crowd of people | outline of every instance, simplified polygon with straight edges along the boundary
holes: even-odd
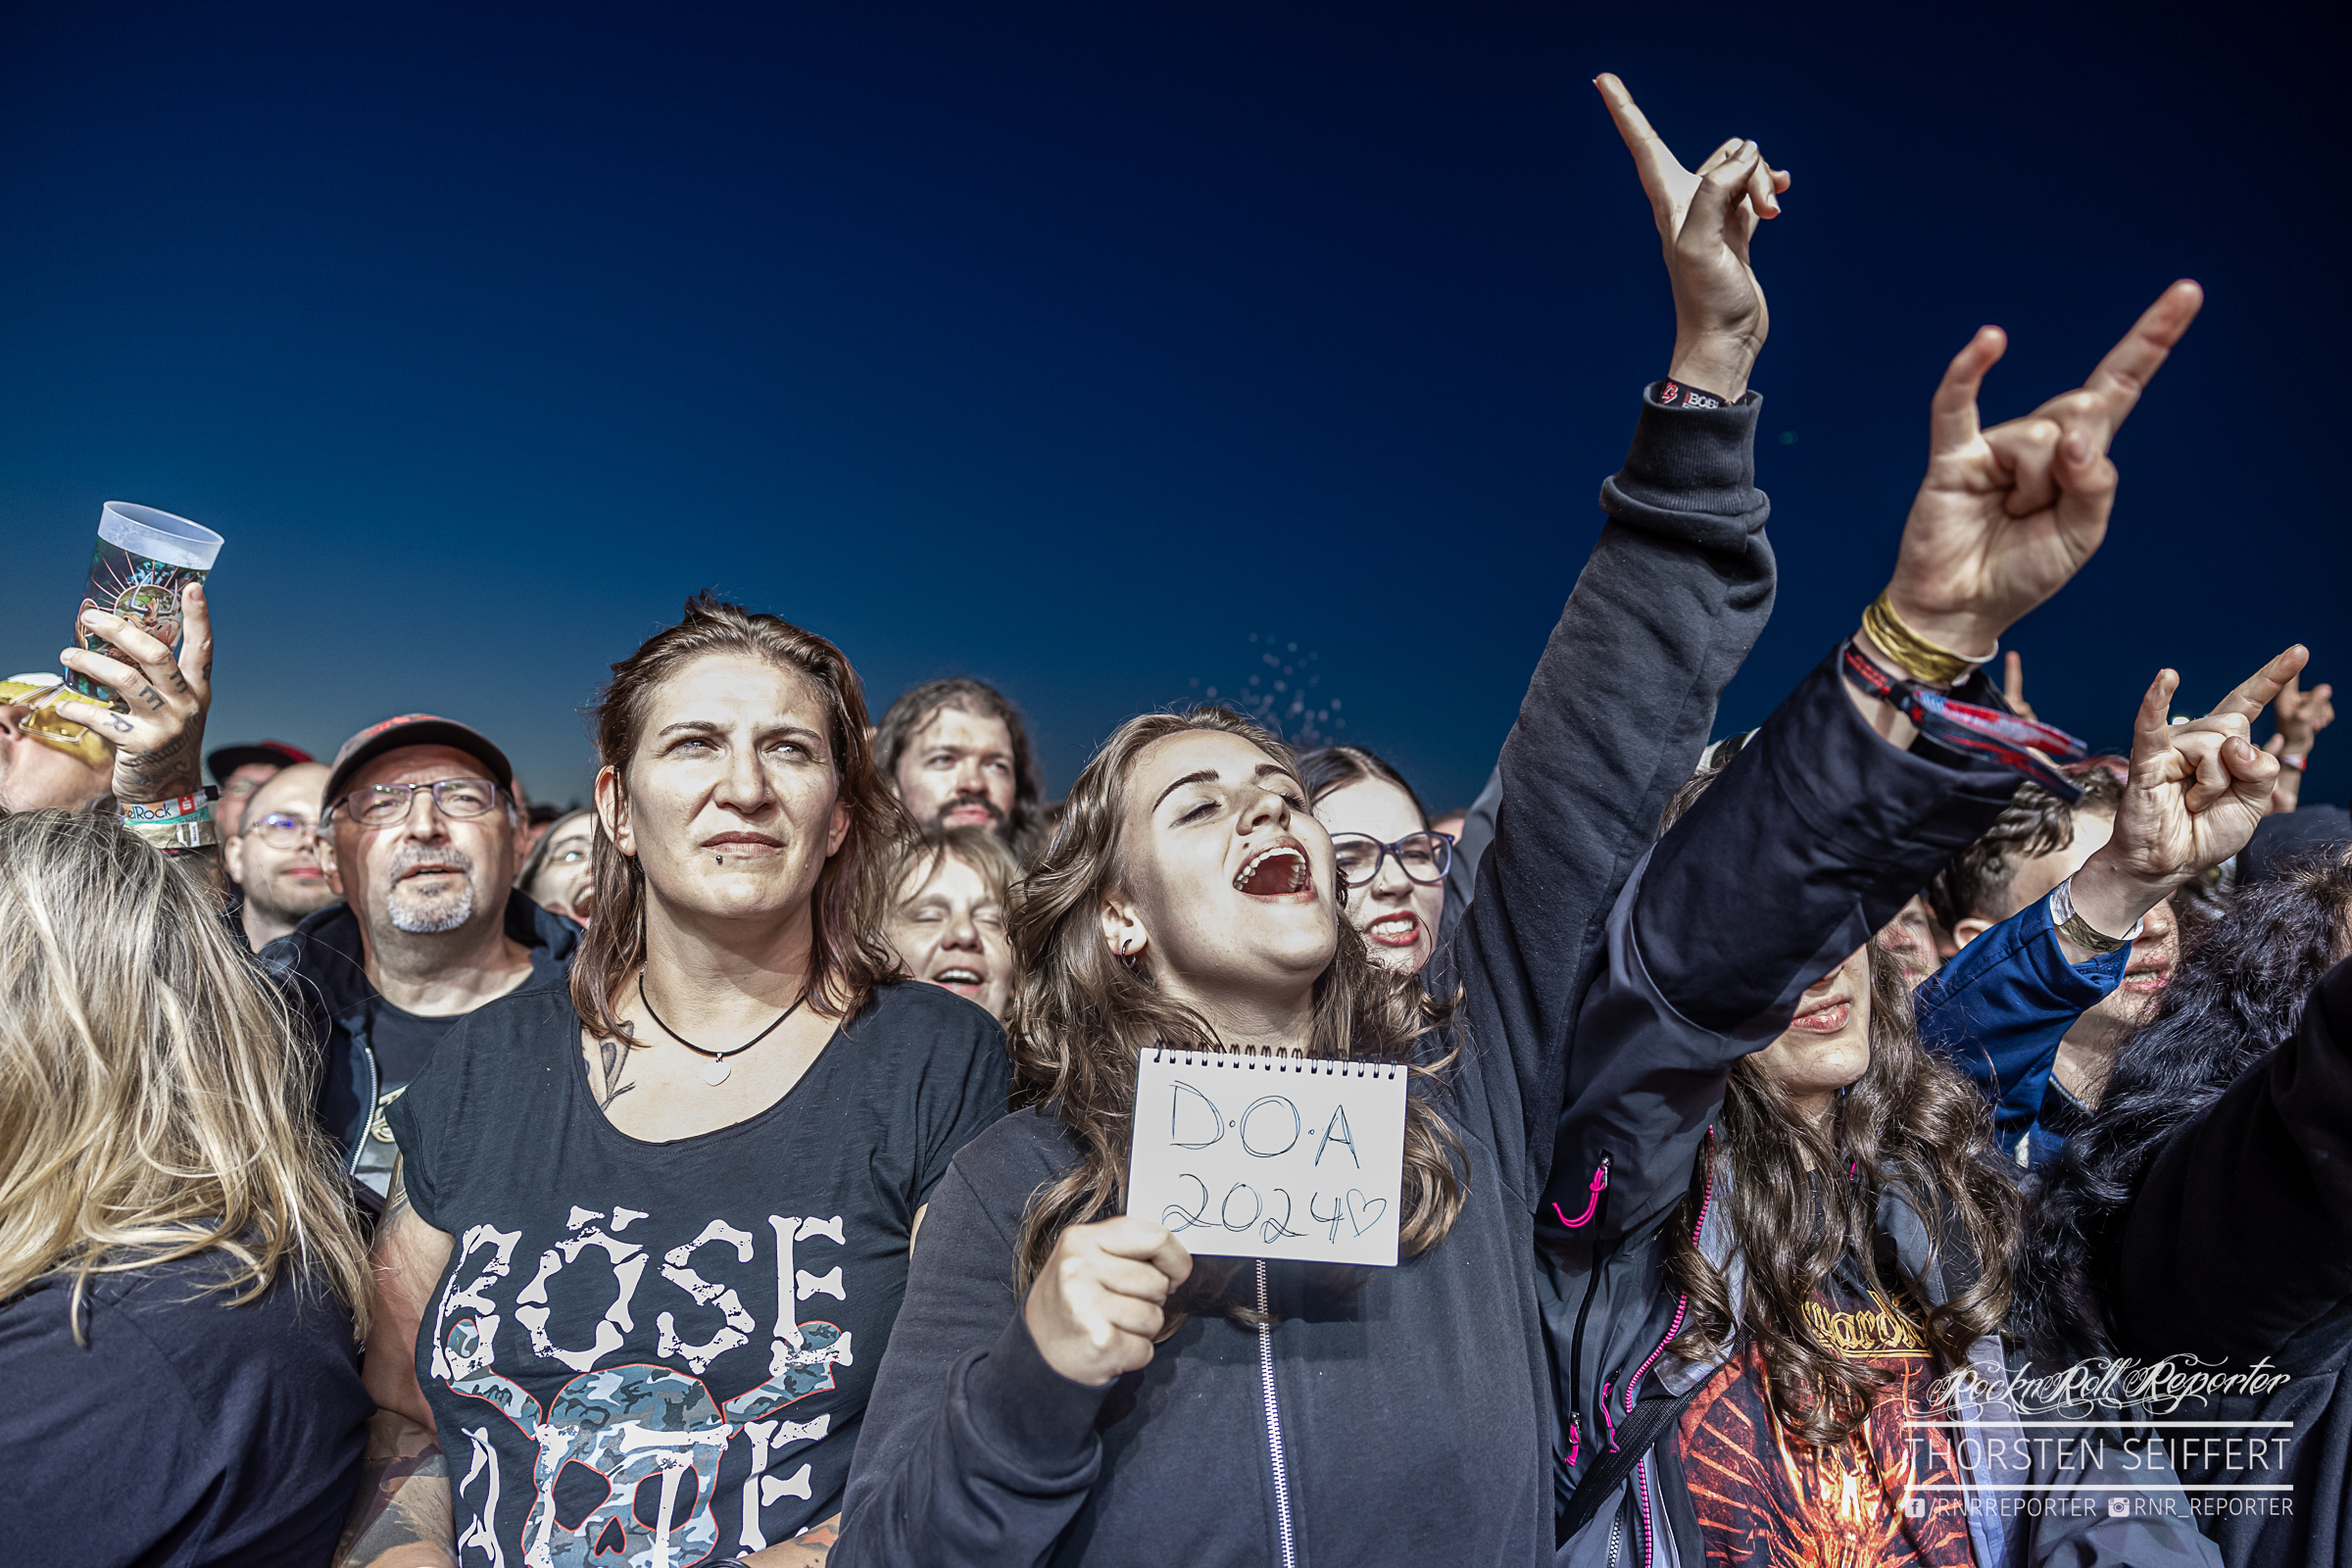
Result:
[[[1767,313],[1750,247],[1791,181],[1738,137],[1686,169],[1611,76],[1598,81],[1651,203],[1677,313],[1666,376],[1642,389],[1602,525],[1478,801],[1440,814],[1371,748],[1297,750],[1218,707],[1130,718],[1054,800],[1016,703],[979,679],[930,681],[871,715],[850,657],[820,635],[708,595],[612,667],[596,707],[594,803],[534,807],[489,730],[424,711],[371,723],[323,760],[278,740],[204,751],[217,623],[192,586],[179,647],[92,608],[63,668],[119,694],[110,707],[38,672],[0,686],[0,1440],[20,1539],[88,1564],[459,1565],[1405,1563],[2239,1564],[2342,1560],[2352,1522],[2352,816],[2296,791],[2333,710],[2291,646],[2195,718],[2155,671],[2123,755],[2097,756],[2035,717],[2002,635],[2066,585],[2106,535],[2119,477],[2108,447],[2202,303],[2194,283],[2169,287],[2081,385],[1989,428],[1976,406],[2006,340],[1987,326],[1954,357],[1929,407],[1929,462],[1885,587],[1758,730],[1715,739],[1716,703],[1772,612],[1777,570],[1752,457]],[[1408,1077],[1393,1267],[1210,1253],[1126,1201],[1140,1062],[1165,1051],[1390,1065]]]

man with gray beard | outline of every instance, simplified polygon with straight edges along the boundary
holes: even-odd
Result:
[[[382,1113],[423,1067],[438,1042],[474,1008],[528,984],[560,981],[578,941],[580,928],[512,890],[523,851],[512,767],[501,750],[472,727],[429,714],[406,714],[364,729],[340,749],[322,790],[320,859],[329,886],[344,902],[317,911],[262,951],[261,960],[291,987],[310,1019],[323,1060],[317,1104],[321,1123],[343,1148],[348,1170],[379,1199],[386,1192],[396,1148]]]

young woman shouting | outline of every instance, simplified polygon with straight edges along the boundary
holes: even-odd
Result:
[[[1376,965],[1345,913],[1330,834],[1312,816],[1295,759],[1273,737],[1221,710],[1134,719],[1109,740],[1074,785],[1055,843],[1023,885],[1011,926],[1023,977],[1009,1017],[1020,1084],[1042,1102],[979,1138],[955,1160],[912,1272],[900,1332],[875,1392],[835,1558],[840,1564],[1532,1562],[1549,1554],[1548,1393],[1528,1234],[1563,1089],[1568,1023],[1600,918],[1673,786],[1696,759],[1719,693],[1763,623],[1774,578],[1749,459],[1757,401],[1742,394],[1765,319],[1744,249],[1784,185],[1749,143],[1729,143],[1707,162],[1669,227],[1680,334],[1673,380],[1649,389],[1627,466],[1602,493],[1611,519],[1547,646],[1501,761],[1510,805],[1462,933],[1418,976]],[[1155,1046],[1409,1063],[1397,1266],[1361,1270],[1199,1258],[1151,1217],[1121,1214],[1139,1056]]]
[[[903,981],[881,931],[906,817],[871,763],[857,677],[834,645],[782,621],[704,598],[617,666],[599,708],[595,917],[567,984],[521,990],[471,1014],[390,1111],[403,1161],[376,1252],[380,1307],[366,1373],[380,1405],[435,1430],[449,1457],[438,1539],[510,1563],[821,1561],[874,1370],[893,1330],[915,1228],[951,1154],[1004,1110],[1009,1069],[997,1023],[945,989]],[[368,1561],[416,1515],[388,1492],[352,1560]]]

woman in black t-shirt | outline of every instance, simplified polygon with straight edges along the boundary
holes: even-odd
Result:
[[[937,988],[902,983],[879,923],[906,819],[869,760],[866,713],[848,661],[824,639],[705,597],[615,669],[599,709],[595,921],[565,985],[527,987],[469,1015],[390,1112],[403,1156],[378,1248],[379,1312],[367,1376],[380,1405],[437,1433],[446,1468],[424,1453],[422,1432],[368,1501],[361,1563],[402,1540],[475,1546],[508,1561],[821,1561],[874,1370],[890,1333],[926,1199],[957,1148],[1004,1112],[1010,1072],[999,1029],[985,1011]]]

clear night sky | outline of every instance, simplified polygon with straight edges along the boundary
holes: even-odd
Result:
[[[1318,5],[553,7],[201,7],[20,2],[0,21],[0,667],[53,667],[106,498],[179,511],[223,531],[216,742],[274,733],[324,754],[359,725],[409,708],[447,711],[502,737],[541,798],[583,795],[592,764],[576,712],[608,666],[706,583],[835,637],[862,668],[877,710],[906,683],[959,670],[1000,682],[1030,711],[1056,793],[1119,718],[1263,671],[1251,633],[1298,644],[1348,724],[1445,807],[1476,790],[1598,523],[1593,492],[1622,456],[1640,384],[1664,370],[1672,319],[1645,203],[1589,78],[1616,69],[1679,151],[1751,133],[1797,183],[1758,249],[1775,327],[1757,377],[1783,588],[1773,624],[1729,697],[1722,728],[1756,722],[1882,585],[1924,451],[1926,401],[1941,366],[1981,321],[2012,331],[1985,412],[2000,418],[2074,384],[2170,278],[2199,277],[2209,307],[2116,446],[2125,483],[2108,546],[2075,584],[2012,634],[2043,716],[2113,745],[2155,667],[2178,664],[2197,709],[2289,640],[2312,645],[2315,677],[2352,686],[2341,437],[2326,409],[2349,396],[2338,62],[2316,7],[2200,9],[2193,29],[2145,7],[1824,8]],[[2352,793],[2352,718],[2321,742],[2306,800]]]

